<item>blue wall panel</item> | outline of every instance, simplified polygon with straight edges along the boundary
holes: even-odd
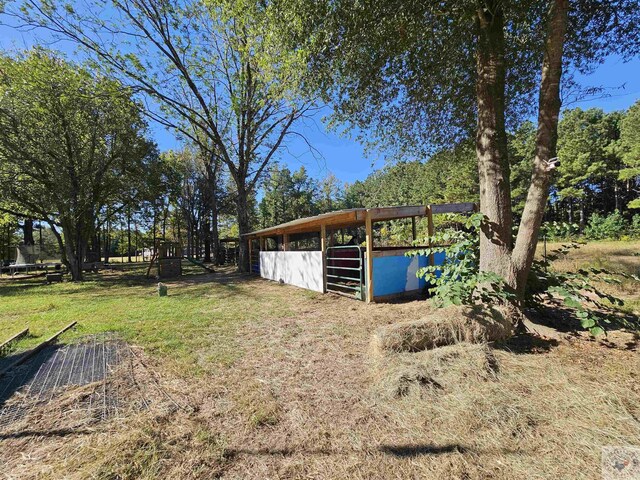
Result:
[[[418,268],[427,266],[428,262],[427,256],[419,256],[409,257],[402,255],[395,256],[373,257],[374,293],[374,297],[397,294],[424,288],[427,285],[424,279],[416,277],[416,272]],[[443,263],[445,257],[444,253],[439,253],[434,255],[434,264],[439,265]]]

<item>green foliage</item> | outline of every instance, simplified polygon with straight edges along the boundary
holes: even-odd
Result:
[[[12,202],[17,212],[24,216],[46,220],[50,226],[61,227],[64,238],[66,260],[77,266],[96,232],[97,220],[105,206],[122,199],[123,194],[133,196],[141,190],[147,167],[156,155],[155,146],[145,139],[146,125],[141,116],[139,106],[131,98],[131,92],[116,81],[96,74],[85,67],[70,63],[43,49],[35,49],[15,58],[0,57],[0,185],[5,199]],[[78,268],[72,268],[74,279],[82,275]]]
[[[619,239],[623,234],[629,230],[629,224],[621,214],[620,212],[616,211],[606,216],[595,212],[590,218],[589,222],[584,232],[586,238],[593,240],[614,239]]]
[[[478,173],[473,145],[468,140],[452,148],[443,150],[431,156],[425,161],[405,161],[390,165],[371,175],[363,182],[356,182],[347,188],[346,201],[348,207],[365,207],[369,208],[382,206],[456,202],[476,202],[478,198]]]
[[[540,310],[545,300],[560,301],[563,306],[581,326],[595,336],[603,333],[613,326],[638,329],[640,326],[617,314],[616,307],[625,304],[622,300],[602,291],[596,286],[595,281],[616,284],[620,283],[620,277],[633,279],[640,282],[640,278],[622,273],[615,273],[602,269],[589,268],[571,272],[560,272],[553,269],[551,263],[581,245],[570,242],[551,252],[543,260],[534,260],[522,302],[525,307]],[[466,218],[457,229],[449,228],[427,239],[434,247],[413,251],[406,255],[429,255],[433,253],[445,253],[445,259],[442,265],[427,266],[418,270],[417,276],[425,279],[430,286],[429,290],[438,306],[471,304],[481,301],[485,303],[516,300],[514,293],[507,287],[503,279],[492,273],[479,271],[479,229],[485,218],[479,213]]]
[[[619,126],[620,114],[616,112],[607,115],[600,109],[594,109],[584,110],[577,108],[564,112],[558,128],[558,157],[560,161],[556,183],[557,194],[561,200],[571,200],[584,201],[588,196],[593,196],[602,185],[605,180],[617,180],[620,160],[611,149],[611,145],[619,137]]]
[[[302,166],[298,171],[292,172],[288,167],[281,167],[276,163],[269,170],[263,184],[263,197],[258,207],[259,213],[259,220],[261,227],[268,227],[300,218],[343,208],[343,188],[335,176],[331,175],[319,182],[308,176],[306,169]]]
[[[531,122],[526,120],[508,139],[508,148],[511,170],[510,175],[512,204],[514,212],[519,215],[523,211],[531,177],[531,173],[533,168],[533,160],[535,152],[535,146],[536,126]]]
[[[581,244],[573,242],[562,245],[551,252],[543,260],[535,260],[529,275],[525,297],[525,306],[535,309],[540,310],[545,300],[554,301],[559,300],[564,307],[568,309],[581,326],[595,336],[605,333],[610,327],[622,327],[638,330],[640,326],[637,322],[633,322],[620,315],[616,308],[624,305],[624,301],[599,289],[595,282],[611,284],[621,284],[620,278],[629,278],[640,283],[640,278],[634,275],[594,268],[580,269],[575,272],[560,272],[552,268],[551,262],[565,256],[573,249],[580,248]]]
[[[307,57],[302,67],[312,72],[309,86],[333,102],[336,124],[351,124],[364,141],[400,157],[423,158],[433,145],[451,145],[469,136],[476,126],[476,93],[478,32],[476,3],[452,0],[437,2],[414,2],[323,0],[314,1],[293,0],[271,2],[278,15],[275,25],[286,46]],[[488,2],[486,9],[501,7],[504,14],[507,120],[512,127],[536,109],[535,95],[544,45],[544,29],[549,9],[545,2]],[[565,63],[584,72],[612,52],[633,56],[638,50],[636,35],[631,34],[640,21],[636,0],[614,2],[577,2],[571,5],[565,50]],[[563,81],[574,87],[568,74]]]
[[[565,222],[559,222],[556,221],[552,222],[545,222],[541,227],[540,236],[552,241],[555,240],[563,240],[575,238],[579,235],[579,225],[574,223],[572,224]]]
[[[625,180],[635,178],[640,176],[640,101],[637,101],[634,105],[629,108],[621,122],[620,129],[620,138],[618,144],[622,158],[626,168],[620,171],[620,176],[621,180]]]
[[[478,268],[479,262],[479,238],[478,231],[485,218],[482,214],[478,213],[462,219],[458,229],[452,228],[444,229],[432,236],[424,240],[433,247],[420,249],[407,253],[407,256],[439,254],[444,252],[445,258],[442,265],[429,265],[418,270],[416,275],[425,279],[430,286],[429,291],[435,298],[436,303],[440,306],[471,304],[478,300],[486,302],[498,299],[511,299],[512,297],[503,287],[503,282],[501,278],[492,272],[480,272]]]
[[[632,219],[629,231],[630,235],[636,238],[640,238],[640,214],[635,214],[632,218]]]
[[[264,192],[263,198],[259,205],[260,221],[262,228],[290,221],[298,218],[310,216],[316,213],[314,198],[318,191],[318,185],[308,176],[304,167],[293,173],[286,167],[281,167],[275,163],[271,168],[263,186]]]

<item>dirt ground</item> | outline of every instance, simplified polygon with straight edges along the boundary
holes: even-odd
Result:
[[[19,428],[0,434],[0,479],[45,478],[185,478],[258,479],[525,478],[601,478],[601,449],[605,446],[640,446],[640,359],[636,336],[626,333],[614,333],[607,344],[581,336],[556,341],[520,337],[493,347],[460,344],[442,352],[436,360],[422,353],[377,357],[370,352],[371,336],[379,326],[428,316],[431,307],[427,301],[410,301],[394,304],[367,304],[338,296],[301,293],[297,288],[245,277],[209,275],[198,278],[215,289],[231,282],[265,300],[286,302],[291,315],[274,318],[264,311],[258,320],[243,323],[236,332],[236,341],[244,353],[228,364],[191,377],[166,366],[160,359],[139,350],[145,366],[136,365],[141,389],[153,381],[176,405],[141,410],[133,405],[121,417],[101,422],[81,422],[60,411],[73,409],[68,402],[41,412]],[[216,350],[216,337],[212,332],[208,348]]]

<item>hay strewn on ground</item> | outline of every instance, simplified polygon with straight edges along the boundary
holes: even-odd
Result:
[[[478,306],[471,307],[465,306],[453,306],[432,311],[426,316],[418,320],[399,322],[379,328],[375,334],[372,343],[373,351],[379,354],[386,352],[415,352],[465,342],[478,343],[503,340],[511,336],[512,332],[511,323],[496,309],[489,309]]]

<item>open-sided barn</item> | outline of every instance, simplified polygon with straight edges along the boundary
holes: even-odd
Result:
[[[361,208],[342,210],[300,219],[252,232],[244,237],[249,241],[251,271],[265,278],[320,292],[333,292],[368,301],[380,301],[423,290],[426,285],[424,280],[416,277],[416,271],[430,262],[434,265],[442,263],[443,259],[437,255],[423,256],[405,256],[407,252],[417,249],[415,245],[395,246],[376,245],[374,237],[374,223],[402,219],[411,219],[413,239],[416,240],[416,218],[426,217],[429,235],[433,234],[433,215],[445,213],[467,213],[475,210],[475,203],[460,203],[454,204]]]

